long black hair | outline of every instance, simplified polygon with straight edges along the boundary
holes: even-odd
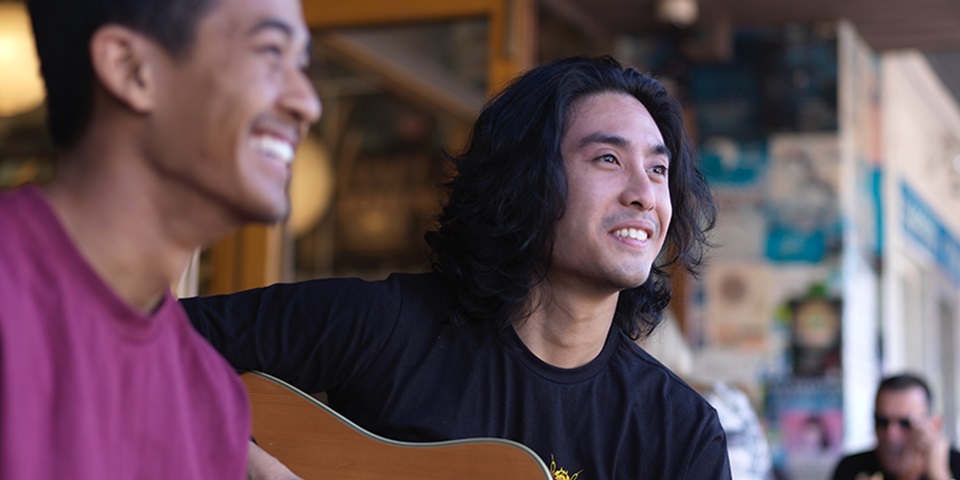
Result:
[[[445,185],[447,198],[436,229],[424,235],[431,250],[433,269],[444,274],[456,292],[452,316],[455,321],[495,321],[505,325],[518,315],[530,313],[520,311],[532,288],[543,280],[549,269],[555,225],[564,212],[567,196],[567,179],[560,148],[572,105],[584,96],[604,92],[622,92],[637,98],[649,111],[660,130],[671,157],[669,184],[673,213],[664,249],[645,284],[621,292],[613,322],[633,338],[649,335],[661,320],[661,313],[672,297],[667,268],[677,263],[694,274],[703,260],[704,248],[709,245],[706,233],[714,224],[716,212],[707,184],[699,168],[682,123],[682,109],[658,81],[631,68],[625,68],[611,57],[577,57],[546,63],[520,76],[485,106],[474,125],[471,138],[462,154],[450,157],[456,173]]]

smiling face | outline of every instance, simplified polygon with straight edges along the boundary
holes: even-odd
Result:
[[[151,132],[150,155],[161,174],[210,202],[215,202],[239,221],[275,221],[286,217],[289,211],[288,189],[294,150],[310,125],[320,118],[320,103],[307,75],[309,32],[304,24],[299,0],[220,0],[198,23],[194,43],[184,59],[169,57],[155,66],[159,97],[148,127]]]
[[[665,240],[672,213],[668,182],[669,155],[658,127],[647,110],[635,97],[621,93],[605,92],[582,97],[571,106],[567,128],[560,145],[567,176],[568,193],[565,211],[557,223],[552,259],[548,278],[552,284],[570,284],[604,295],[639,286],[646,281]]]

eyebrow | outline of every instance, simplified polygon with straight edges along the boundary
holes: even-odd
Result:
[[[259,21],[248,31],[247,36],[251,37],[265,30],[280,30],[287,38],[293,38],[294,34],[294,28],[288,23],[282,20],[272,18],[268,18]],[[308,30],[305,44],[304,53],[308,59],[312,56],[313,39]]]
[[[273,29],[282,31],[287,37],[293,37],[294,31],[291,25],[281,20],[268,18],[261,20],[251,27],[247,34],[249,36],[253,36],[264,30],[269,30]]]
[[[579,143],[579,147],[582,148],[592,144],[605,144],[614,146],[620,148],[624,148],[628,147],[630,142],[621,136],[601,133],[593,133],[583,138]],[[671,155],[669,149],[662,143],[658,143],[653,145],[649,148],[648,152],[655,155],[662,155],[670,159]]]

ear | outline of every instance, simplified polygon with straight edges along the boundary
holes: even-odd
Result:
[[[111,95],[137,113],[147,113],[155,107],[155,79],[151,61],[155,45],[142,34],[126,27],[111,24],[100,28],[94,34],[90,42],[91,58],[94,73],[99,82]]]

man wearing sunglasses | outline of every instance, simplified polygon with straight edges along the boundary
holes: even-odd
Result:
[[[941,432],[942,418],[933,413],[933,401],[930,389],[922,378],[909,374],[901,374],[884,378],[879,385],[876,396],[874,417],[877,442],[875,449],[844,457],[837,466],[833,476],[833,480],[865,480],[886,479],[909,480],[949,480],[957,478],[960,473],[960,452],[950,447],[948,438]]]

